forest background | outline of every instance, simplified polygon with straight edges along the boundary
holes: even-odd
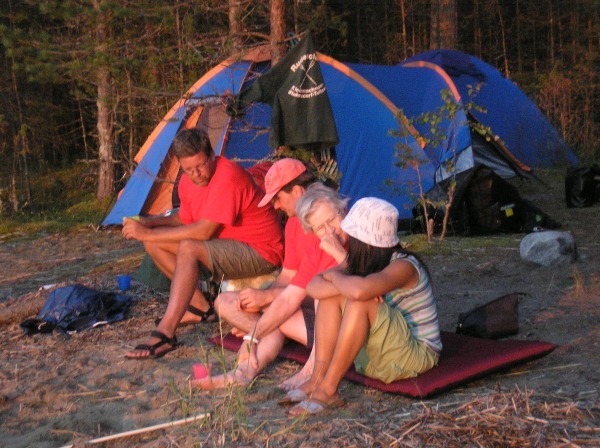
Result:
[[[202,74],[230,55],[253,46],[270,43],[275,59],[285,51],[288,40],[310,28],[317,50],[344,62],[394,65],[415,54],[435,48],[452,48],[467,52],[498,68],[503,74],[519,85],[551,120],[585,165],[600,160],[599,111],[600,92],[599,67],[600,27],[599,0],[205,0],[5,0],[0,3],[0,205],[0,234],[26,222],[52,221],[54,214],[67,212],[75,221],[97,223],[134,168],[133,156],[169,108]]]

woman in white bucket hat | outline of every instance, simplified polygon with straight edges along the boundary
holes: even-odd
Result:
[[[306,399],[289,410],[289,415],[315,414],[344,404],[338,393],[339,384],[353,362],[358,373],[389,383],[404,378],[414,377],[432,368],[437,364],[441,350],[441,342],[436,307],[427,270],[415,256],[402,249],[397,234],[398,211],[392,204],[377,198],[369,197],[358,200],[340,224],[349,241],[347,261],[314,277],[307,287],[308,294],[319,301],[315,325],[315,365],[312,377],[300,387]]]

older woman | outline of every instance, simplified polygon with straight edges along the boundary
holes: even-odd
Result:
[[[365,198],[358,201],[341,222],[340,240],[348,242],[348,257],[345,263],[315,276],[307,286],[308,295],[319,301],[315,325],[315,363],[312,377],[298,389],[289,392],[283,402],[301,401],[288,412],[293,416],[318,413],[344,404],[338,393],[339,384],[352,362],[359,373],[388,383],[405,378],[414,377],[432,368],[437,364],[441,350],[441,342],[436,307],[427,271],[414,255],[407,253],[401,248],[397,234],[398,210],[391,204],[378,198]],[[306,219],[314,230],[334,224],[337,217],[313,214]]]

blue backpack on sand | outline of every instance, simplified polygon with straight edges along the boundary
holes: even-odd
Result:
[[[52,291],[36,318],[30,318],[23,321],[20,325],[27,334],[44,333],[50,332],[56,328],[67,333],[76,333],[96,326],[110,323],[124,319],[127,312],[131,305],[131,297],[126,295],[98,291],[79,284],[74,284]]]

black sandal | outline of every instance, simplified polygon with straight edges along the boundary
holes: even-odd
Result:
[[[187,311],[197,316],[201,317],[201,321],[197,323],[212,323],[217,321],[218,317],[213,306],[211,302],[209,302],[209,308],[207,311],[203,311],[192,305],[188,305]],[[213,320],[210,318],[214,316]]]
[[[159,339],[159,341],[152,345],[148,344],[140,344],[134,347],[134,351],[139,351],[143,350],[149,352],[149,355],[145,356],[129,356],[125,355],[126,358],[131,359],[144,360],[149,358],[153,358],[157,359],[162,357],[168,353],[175,350],[180,344],[177,339],[176,335],[170,338],[158,330],[151,331],[151,337],[155,337]],[[171,347],[157,354],[156,355],[156,350],[168,343]]]
[[[198,322],[191,322],[181,323],[177,325],[177,328],[185,327],[185,326],[198,324],[203,323],[212,323],[218,321],[218,316],[211,302],[209,302],[209,310],[203,311],[192,305],[188,305],[187,311],[194,315],[201,317],[201,320]],[[157,327],[162,319],[158,318],[154,322]],[[214,316],[211,320],[210,318]]]

